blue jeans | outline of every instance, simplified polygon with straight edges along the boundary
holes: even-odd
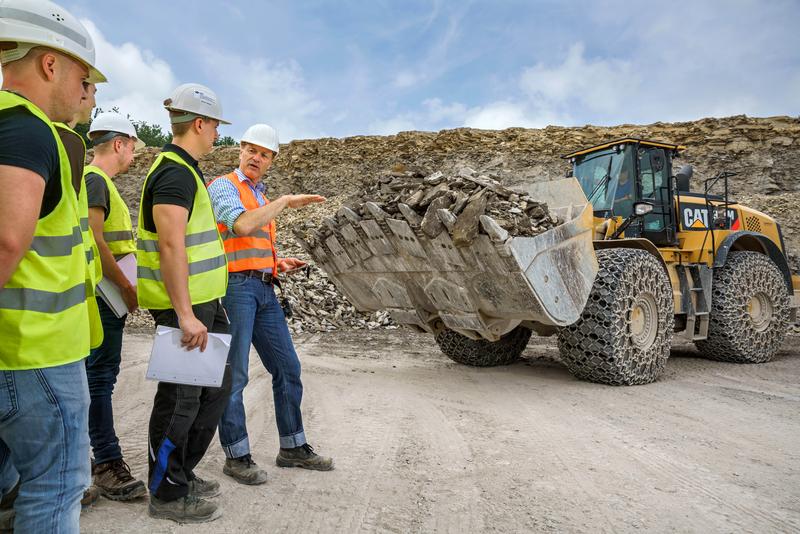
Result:
[[[79,533],[80,498],[90,481],[88,456],[89,444],[87,427],[89,398],[86,374],[83,359],[73,363],[49,368],[17,371],[0,371],[0,492],[7,493],[20,480],[19,493],[14,505],[16,515],[14,532],[42,532]]]
[[[243,391],[248,382],[249,353],[251,340],[267,371],[271,374],[274,403],[281,448],[291,448],[300,446],[306,443],[300,408],[302,397],[301,368],[282,309],[274,292],[274,287],[254,278],[230,273],[227,293],[222,302],[229,317],[232,340],[228,358],[232,373],[232,388],[229,402],[219,424],[219,432],[221,444],[228,458],[240,457],[250,453],[243,399]]]
[[[119,319],[101,298],[97,298],[98,306],[104,333],[103,343],[96,349],[92,350],[86,361],[86,370],[91,400],[89,410],[89,434],[95,465],[122,459],[122,453],[114,427],[112,403],[112,394],[120,368],[123,331],[127,315]]]

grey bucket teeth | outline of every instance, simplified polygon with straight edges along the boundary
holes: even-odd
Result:
[[[491,178],[465,168],[450,176],[438,171],[427,176],[407,174],[382,178],[318,227],[297,233],[299,242],[358,310],[365,311],[388,310],[395,320],[432,332],[431,323],[438,317],[449,327],[488,332],[497,325],[485,315],[487,311],[502,317],[507,309],[524,310],[536,309],[536,299],[509,245],[511,238],[536,236],[558,225],[559,221],[551,215],[546,204],[531,198],[528,194],[507,189]]]

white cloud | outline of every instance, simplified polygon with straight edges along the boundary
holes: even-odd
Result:
[[[370,127],[371,133],[395,133],[401,129],[411,129],[413,125],[429,130],[462,126],[483,129],[502,129],[512,127],[541,128],[554,124],[565,125],[574,124],[574,110],[586,110],[592,113],[616,114],[624,112],[630,96],[640,89],[641,81],[631,62],[614,59],[586,59],[584,45],[576,42],[568,51],[562,62],[551,65],[540,63],[523,69],[517,76],[517,92],[512,91],[509,97],[469,107],[459,102],[444,102],[438,98],[424,99],[421,111],[402,113],[390,119],[374,122]]]
[[[237,139],[249,125],[260,122],[267,123],[278,129],[282,143],[294,139],[320,136],[324,134],[320,118],[323,111],[323,105],[308,88],[300,65],[295,61],[273,62],[258,56],[246,57],[204,46],[202,52],[208,73],[218,79],[215,83],[225,87],[225,97],[222,101],[224,108],[234,124],[230,127],[235,133]]]
[[[129,115],[133,120],[162,125],[166,130],[170,126],[162,103],[179,84],[168,63],[151,52],[131,43],[117,45],[110,43],[91,21],[81,20],[91,35],[96,47],[96,63],[108,79],[110,83],[98,84],[96,97],[98,106],[106,110],[116,106],[121,113]]]
[[[485,129],[502,129],[514,127],[540,128],[551,124],[562,123],[569,118],[560,117],[546,111],[536,109],[523,101],[498,101],[470,108],[459,102],[445,104],[438,98],[423,100],[420,111],[401,113],[388,119],[372,121],[367,129],[369,133],[375,135],[392,135],[401,131],[418,130],[438,130],[443,128],[466,127]]]
[[[418,55],[414,55],[410,68],[399,68],[391,76],[391,87],[401,90],[413,89],[430,83],[440,78],[464,60],[454,53],[453,49],[462,33],[462,20],[467,12],[464,7],[449,10],[441,26],[431,32],[433,36],[424,52]],[[441,6],[439,1],[435,0],[432,5],[431,12],[421,20],[415,23],[414,28],[417,32],[429,30],[439,16]],[[397,31],[396,27],[390,31]]]
[[[529,116],[524,104],[516,103],[505,101],[501,101],[470,109],[464,119],[463,125],[468,127],[484,129],[502,129],[510,127],[536,127],[540,126],[534,119]]]
[[[613,58],[599,59],[585,59],[585,46],[581,43],[576,43],[570,47],[564,62],[554,66],[539,63],[523,70],[520,79],[520,87],[527,98],[538,106],[556,113],[566,111],[577,106],[583,106],[595,112],[606,113],[615,113],[624,110],[629,97],[642,90],[640,76],[631,62]]]
[[[467,111],[467,107],[460,103],[444,104],[439,98],[425,99],[422,103],[427,113],[427,119],[432,122],[437,123],[441,121],[446,121],[450,122],[455,121],[457,122],[462,120]]]
[[[412,87],[418,84],[423,78],[419,75],[409,71],[400,71],[395,74],[393,81],[393,86],[400,89],[405,88]]]
[[[129,116],[132,120],[161,125],[165,131],[169,131],[169,122],[162,104],[173,89],[179,85],[169,65],[163,60],[131,43],[117,45],[111,44],[90,20],[82,19],[82,23],[90,33],[94,42],[96,51],[96,64],[110,82],[97,85],[97,107],[107,110],[117,107],[122,114]]]
[[[413,119],[408,116],[397,116],[386,120],[381,120],[370,123],[367,129],[369,135],[393,135],[402,131],[411,131],[417,129]]]

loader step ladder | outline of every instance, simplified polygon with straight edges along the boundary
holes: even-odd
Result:
[[[706,339],[708,334],[709,322],[711,307],[711,288],[713,269],[703,264],[691,264],[686,266],[684,270],[680,270],[681,289],[685,299],[686,319],[686,327],[684,335],[687,340],[693,341]]]

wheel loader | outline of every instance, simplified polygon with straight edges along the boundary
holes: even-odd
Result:
[[[577,378],[610,385],[646,384],[656,380],[664,369],[674,340],[693,342],[704,357],[727,362],[758,363],[770,360],[779,349],[800,302],[800,277],[791,274],[780,226],[773,218],[729,199],[729,171],[694,184],[691,165],[675,171],[673,161],[686,147],[628,137],[564,155],[572,166],[565,179],[524,185],[516,189],[546,204],[561,224],[533,237],[510,236],[484,215],[479,219],[486,230],[467,246],[456,246],[446,229],[433,238],[422,231],[414,217],[393,218],[373,206],[370,217],[361,217],[344,207],[347,223],[331,226],[332,234],[319,244],[306,245],[311,256],[359,311],[388,310],[394,321],[434,335],[441,350],[455,362],[476,366],[506,365],[518,359],[532,334],[557,336],[561,360]]]

